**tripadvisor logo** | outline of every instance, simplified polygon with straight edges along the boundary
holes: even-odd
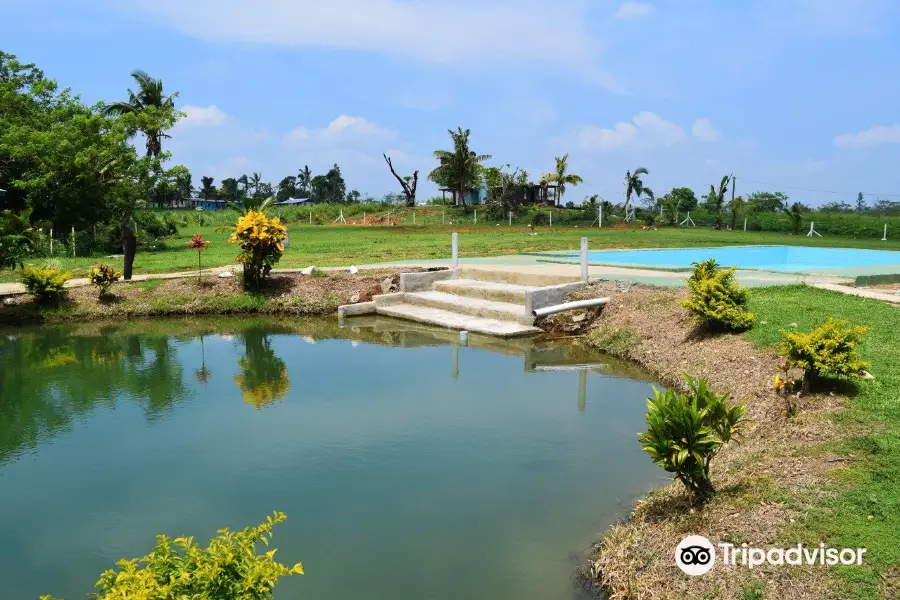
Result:
[[[839,550],[834,548],[826,548],[823,542],[817,547],[806,547],[801,544],[787,549],[776,548],[766,549],[750,547],[746,544],[736,545],[729,543],[718,543],[719,552],[706,537],[693,535],[685,538],[676,547],[675,562],[682,571],[691,576],[703,575],[711,570],[715,564],[718,554],[723,565],[734,567],[742,566],[751,569],[764,565],[777,566],[799,566],[803,565],[816,566],[861,565],[866,548],[847,548]]]

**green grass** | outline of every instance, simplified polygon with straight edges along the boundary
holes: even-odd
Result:
[[[688,247],[757,244],[780,244],[887,249],[900,250],[900,240],[887,241],[833,236],[814,238],[777,233],[731,231],[715,231],[708,228],[660,228],[656,230],[540,226],[535,228],[537,235],[529,235],[529,227],[494,223],[460,226],[312,225],[293,223],[289,225],[290,244],[278,267],[340,266],[412,259],[450,258],[450,232],[460,232],[460,256],[487,256],[532,251],[578,249],[581,236],[588,236],[592,249],[613,248]],[[235,246],[227,243],[228,232],[217,231],[215,226],[183,227],[178,237],[166,240],[164,249],[138,252],[134,266],[135,274],[187,271],[196,269],[196,253],[186,248],[187,241],[197,232],[213,243],[203,254],[203,266],[207,268],[233,264],[237,252]],[[103,261],[121,270],[123,259],[109,259],[99,255],[92,257],[57,257],[63,268],[72,271],[75,277],[84,277],[90,267]],[[0,281],[15,281],[19,276],[4,270],[0,275]]]
[[[777,344],[781,337],[780,331],[795,322],[802,331],[822,324],[830,316],[871,327],[860,346],[860,355],[870,362],[875,381],[861,381],[848,410],[836,416],[838,423],[861,433],[853,436],[832,449],[856,458],[849,468],[838,472],[834,479],[835,496],[808,515],[800,532],[810,539],[820,539],[834,547],[868,548],[864,567],[845,567],[838,570],[847,584],[847,593],[855,598],[879,598],[879,582],[888,571],[900,565],[900,369],[900,327],[900,308],[885,303],[798,285],[753,289],[750,306],[761,322],[745,336],[754,342],[766,346]],[[893,586],[899,585],[895,571]]]

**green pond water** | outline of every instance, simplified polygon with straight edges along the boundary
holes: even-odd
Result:
[[[275,530],[274,544],[283,563],[303,562],[307,574],[283,580],[275,592],[278,599],[563,599],[583,597],[572,576],[592,541],[642,494],[665,478],[639,448],[635,435],[642,428],[649,383],[640,371],[574,345],[524,340],[506,342],[474,336],[461,348],[456,333],[361,317],[339,327],[335,320],[284,321],[228,319],[87,324],[1,331],[0,339],[0,596],[13,600],[51,594],[71,600],[87,597],[100,573],[120,558],[146,555],[158,534],[193,535],[205,543],[220,527],[239,528],[259,523],[274,510],[284,511],[290,519]]]

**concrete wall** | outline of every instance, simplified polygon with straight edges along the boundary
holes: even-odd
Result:
[[[431,290],[434,282],[447,279],[454,278],[455,272],[451,269],[447,269],[449,270],[411,273],[401,273],[400,278],[400,292],[414,292]]]
[[[559,304],[566,302],[569,294],[580,289],[586,285],[582,282],[576,282],[541,288],[532,291],[526,292],[525,303],[526,314],[530,316],[533,310]]]
[[[374,314],[376,310],[376,305],[374,301],[340,306],[338,308],[338,317],[345,317],[369,314]]]

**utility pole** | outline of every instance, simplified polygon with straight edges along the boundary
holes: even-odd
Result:
[[[732,206],[734,206],[733,201],[734,203],[735,196],[736,180],[736,176],[732,175],[732,195],[731,193]]]

